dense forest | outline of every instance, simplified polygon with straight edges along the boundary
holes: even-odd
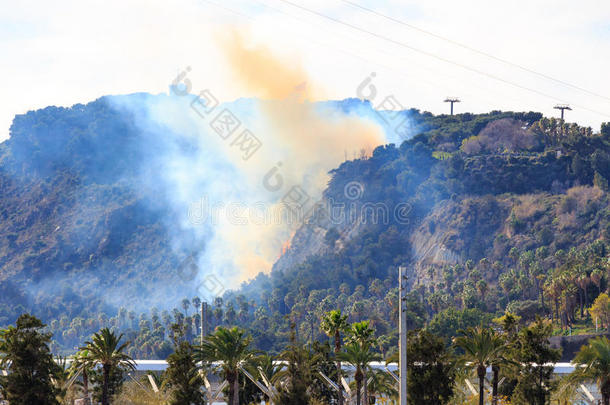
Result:
[[[510,312],[525,326],[538,314],[552,321],[554,335],[585,333],[608,327],[609,309],[603,304],[608,278],[608,244],[610,236],[610,126],[604,124],[599,132],[533,113],[495,112],[484,114],[435,115],[410,109],[400,114],[411,121],[412,135],[399,145],[389,144],[334,168],[321,206],[297,229],[288,248],[269,274],[261,274],[239,287],[209,301],[208,327],[238,325],[252,334],[254,348],[279,354],[290,341],[292,332],[301,343],[326,339],[318,319],[329,310],[341,309],[351,323],[369,319],[384,352],[391,354],[397,343],[398,265],[409,268],[409,327],[425,329],[449,341],[461,329],[491,322]],[[139,162],[149,158],[148,138],[134,122],[134,117],[103,99],[70,108],[51,107],[16,117],[8,140],[0,145],[0,326],[12,325],[20,314],[29,311],[42,319],[53,336],[52,351],[67,354],[101,327],[121,330],[132,343],[127,350],[135,358],[166,358],[172,351],[172,324],[182,325],[187,342],[198,336],[200,299],[175,274],[182,260],[170,248],[172,214],[154,183],[141,184]],[[344,206],[343,219],[337,222],[328,208]],[[348,193],[349,185],[358,185],[357,199]],[[346,109],[357,102],[345,100]],[[134,99],[154,96],[133,95]]]

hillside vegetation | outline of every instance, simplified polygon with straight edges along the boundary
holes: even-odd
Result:
[[[238,325],[252,332],[255,347],[277,353],[289,341],[291,321],[300,340],[315,341],[324,337],[318,323],[322,312],[341,308],[352,323],[369,318],[388,351],[396,345],[398,266],[407,265],[410,274],[409,327],[424,327],[447,338],[461,328],[489,321],[510,311],[527,323],[537,314],[554,319],[555,334],[592,330],[595,324],[587,309],[607,287],[608,274],[607,247],[610,229],[608,182],[610,178],[610,126],[603,125],[600,133],[533,113],[497,112],[448,116],[409,110],[401,113],[410,119],[417,133],[400,145],[379,146],[370,156],[344,162],[334,170],[324,196],[324,204],[297,230],[288,249],[269,275],[262,275],[211,302],[210,325]],[[68,350],[104,325],[121,329],[135,344],[129,347],[133,356],[155,358],[168,356],[172,322],[184,324],[188,340],[197,334],[199,298],[182,299],[187,286],[174,271],[181,263],[170,245],[172,213],[153,184],[140,183],[141,162],[149,157],[150,145],[131,115],[115,109],[104,99],[66,109],[51,107],[16,117],[9,140],[0,145],[0,326],[12,324],[21,312],[30,311],[48,324],[58,348]],[[339,221],[326,207],[344,207]],[[355,185],[359,189],[356,197],[347,191]]]

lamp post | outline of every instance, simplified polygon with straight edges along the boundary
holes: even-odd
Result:
[[[407,305],[406,301],[407,289],[407,270],[405,266],[399,266],[399,299],[400,303],[399,320],[399,362],[400,372],[399,376],[400,380],[399,385],[400,405],[407,405]]]

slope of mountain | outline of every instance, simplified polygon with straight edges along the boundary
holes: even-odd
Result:
[[[370,158],[346,162],[336,169],[325,195],[330,210],[337,205],[348,207],[345,221],[333,222],[323,215],[315,217],[297,231],[288,250],[276,264],[273,272],[265,282],[258,280],[241,290],[246,295],[257,296],[260,284],[265,285],[263,296],[271,313],[290,314],[306,333],[310,316],[335,307],[341,308],[353,319],[372,318],[379,333],[395,337],[397,268],[401,264],[409,268],[411,288],[410,319],[413,327],[426,325],[439,334],[450,336],[459,328],[490,320],[508,310],[520,316],[525,323],[538,315],[552,318],[563,328],[588,320],[586,309],[606,286],[609,268],[606,256],[610,227],[610,200],[608,195],[610,127],[604,125],[600,134],[533,114],[496,113],[486,115],[447,117],[418,116],[426,129],[397,148],[391,145],[377,149]],[[356,181],[361,193],[356,200],[346,191]],[[379,211],[390,213],[388,219],[380,217]],[[379,210],[377,216],[371,216],[371,207]]]
[[[63,315],[73,317],[94,312],[112,312],[121,307],[139,310],[152,306],[165,307],[175,304],[186,295],[196,294],[193,277],[187,277],[181,269],[189,258],[206,249],[208,227],[183,226],[186,208],[175,204],[175,197],[181,190],[169,187],[167,169],[175,155],[184,158],[207,156],[195,139],[175,136],[170,129],[151,117],[154,109],[181,106],[171,103],[180,97],[140,93],[124,96],[107,96],[86,104],[78,104],[68,108],[50,107],[16,116],[10,130],[10,139],[0,144],[0,326],[13,322],[21,311],[34,310],[45,320],[57,319]],[[343,114],[373,114],[369,104],[356,100],[319,103],[319,108]],[[240,99],[227,106],[248,116],[254,113],[256,100]],[[205,184],[191,184],[205,190]]]
[[[168,216],[166,210],[137,179],[138,163],[143,157],[145,137],[135,126],[132,117],[113,108],[104,98],[86,105],[76,105],[71,108],[48,108],[16,117],[11,128],[11,138],[0,145],[0,274],[3,310],[0,317],[0,323],[5,323],[23,308],[36,308],[46,320],[62,315],[75,316],[83,311],[108,309],[124,300],[134,300],[141,295],[134,288],[153,296],[157,285],[164,285],[169,279],[167,269],[177,265],[168,246],[167,232],[158,219]]]
[[[268,276],[262,274],[216,301],[212,323],[238,323],[253,330],[258,347],[272,348],[287,336],[286,314],[296,323],[300,334],[314,338],[314,314],[339,306],[353,319],[372,318],[380,334],[394,335],[397,267],[404,264],[411,269],[410,323],[414,326],[428,325],[444,335],[461,326],[504,313],[507,308],[527,318],[536,310],[570,325],[606,286],[607,270],[602,263],[609,234],[610,127],[603,125],[601,133],[545,118],[539,113],[494,112],[477,115],[438,116],[411,109],[402,113],[417,132],[401,145],[382,145],[368,157],[346,161],[333,170],[322,203],[292,237],[290,245]],[[18,314],[28,309],[50,323],[59,333],[71,317],[125,325],[124,315],[115,315],[120,306],[139,312],[151,304],[163,308],[177,306],[194,282],[176,274],[186,256],[195,249],[206,249],[200,234],[182,235],[178,248],[172,234],[181,219],[170,202],[172,196],[158,182],[157,152],[169,147],[162,128],[139,126],[134,113],[118,109],[107,97],[68,109],[52,107],[15,117],[9,139],[0,145],[0,326],[13,322]],[[84,320],[59,342],[68,347],[98,323]],[[321,104],[321,108],[342,108],[354,114],[371,107],[354,100]],[[129,96],[133,105],[158,96],[140,94]],[[156,347],[168,336],[162,331],[156,338]],[[175,146],[188,151],[194,146],[187,143]]]

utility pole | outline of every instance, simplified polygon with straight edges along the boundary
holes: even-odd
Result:
[[[453,115],[454,113],[454,103],[458,103],[462,101],[459,98],[455,97],[448,97],[443,101],[445,102],[449,102],[450,104],[450,115]]]
[[[207,318],[206,320],[207,312],[207,302],[203,301],[201,304],[200,315],[200,328],[201,332],[200,339],[200,344],[203,345],[204,337],[207,333]]]
[[[400,380],[399,385],[399,391],[400,405],[407,405],[407,315],[407,268],[404,266],[399,266],[399,304],[400,308],[399,315],[399,368],[400,371],[399,376]]]
[[[564,111],[567,110],[572,110],[570,106],[567,104],[556,104],[558,105],[554,106],[554,109],[557,109],[561,111],[561,121],[563,124],[564,120]]]

